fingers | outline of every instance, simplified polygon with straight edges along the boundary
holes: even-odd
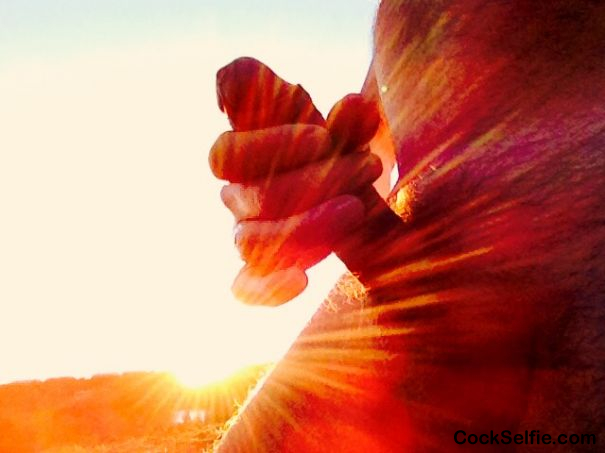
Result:
[[[348,95],[335,105],[326,122],[316,108],[307,92],[300,85],[292,85],[280,78],[268,67],[253,58],[239,58],[217,72],[217,92],[219,107],[227,113],[234,131],[220,135],[211,150],[209,160],[214,175],[232,183],[223,189],[220,196],[237,219],[236,245],[247,264],[234,281],[233,290],[236,297],[249,303],[276,305],[291,299],[303,291],[307,283],[304,270],[324,258],[363,221],[365,210],[363,201],[350,193],[363,193],[382,171],[380,160],[368,153],[351,153],[369,142],[378,129],[380,118],[375,104],[367,102],[359,95]]]
[[[281,269],[296,266],[302,269],[308,268],[325,258],[342,238],[347,236],[364,219],[364,205],[359,199],[351,195],[343,195],[325,202],[318,206],[300,214],[276,221],[242,221],[236,226],[235,243],[242,257],[247,263],[267,272],[277,268]]]
[[[369,142],[376,132],[380,121],[380,116],[374,102],[364,100],[362,96],[353,94],[347,96],[337,103],[330,113],[327,124],[327,129],[316,125],[300,124],[289,124],[251,131],[229,132],[224,133],[217,139],[210,152],[209,161],[211,169],[216,177],[233,182],[248,182],[277,173],[297,168],[305,164],[325,158],[330,154],[336,155],[359,148]]]
[[[273,220],[290,216],[302,212],[340,195],[356,193],[379,177],[382,171],[382,166],[379,156],[366,152],[357,152],[337,158],[329,158],[306,166],[300,169],[276,175],[258,184],[231,184],[222,188],[221,197],[224,203],[235,216],[236,221],[251,219],[264,220]]]
[[[217,178],[227,180],[231,182],[248,182],[277,173],[293,169],[314,161],[327,157],[332,152],[332,141],[327,129],[312,125],[297,124],[287,125],[253,131],[235,132],[224,132],[216,141],[210,151],[209,162],[212,171]]]
[[[259,272],[259,270],[249,266],[245,266],[240,272],[236,278],[232,286],[232,290],[236,298],[248,304],[275,306],[280,305],[292,299],[302,292],[307,286],[307,277],[303,270],[296,267],[292,267],[274,271],[268,274]]]
[[[361,94],[349,94],[335,104],[328,116],[326,126],[333,138],[336,148],[346,152],[350,150],[356,149],[366,144],[373,138],[377,131],[381,120],[377,105],[374,101],[366,100]]]

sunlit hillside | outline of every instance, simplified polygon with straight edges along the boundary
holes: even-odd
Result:
[[[21,382],[0,386],[0,453],[42,452],[47,453],[116,452],[198,452],[210,447],[225,423],[243,401],[251,387],[269,366],[254,366],[245,369],[225,380],[195,389],[185,387],[171,375],[166,373],[129,373],[118,375],[98,375],[90,379],[61,378],[44,381]]]

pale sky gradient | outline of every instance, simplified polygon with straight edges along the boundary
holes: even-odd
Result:
[[[207,167],[207,152],[217,135],[229,125],[216,106],[214,79],[216,70],[238,56],[249,55],[262,59],[288,80],[304,85],[324,113],[341,96],[360,89],[370,58],[371,26],[377,2],[368,0],[303,1],[37,0],[4,0],[0,1],[0,342],[0,382],[139,370],[169,370],[195,383],[221,377],[245,365],[277,357],[287,346],[331,286],[342,267],[333,258],[311,271],[311,287],[296,302],[275,310],[246,307],[233,299],[228,288],[241,263],[232,245],[232,220],[218,198],[221,182],[214,180]]]

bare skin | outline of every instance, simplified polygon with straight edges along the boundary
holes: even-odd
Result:
[[[370,144],[386,163],[392,150],[401,176],[388,205],[368,189],[377,172],[375,159],[349,153],[337,154],[316,136],[335,134],[328,126],[316,122],[313,138],[300,138],[300,130],[276,124],[262,133],[285,138],[283,148],[304,142],[311,156],[330,155],[331,172],[317,171],[317,158],[280,173],[254,185],[236,181],[222,193],[226,204],[243,223],[237,243],[252,269],[287,262],[282,268],[304,270],[334,249],[369,292],[363,303],[341,295],[320,310],[288,353],[241,412],[218,446],[218,451],[353,452],[497,450],[600,451],[598,446],[456,445],[453,434],[459,430],[474,434],[539,430],[543,434],[596,433],[598,443],[605,442],[605,83],[605,6],[593,1],[407,1],[382,1],[376,22],[374,62],[362,95],[379,102],[382,124]],[[280,210],[263,209],[264,188],[292,185],[293,191],[314,174],[328,175],[335,192],[318,180],[301,206],[296,196],[280,199]],[[289,241],[297,232],[293,225],[306,224],[319,242],[293,241],[293,248],[276,248],[277,254],[254,253]],[[357,131],[374,120],[371,113],[358,116]],[[293,264],[287,256],[305,256]],[[254,158],[241,154],[240,163]]]

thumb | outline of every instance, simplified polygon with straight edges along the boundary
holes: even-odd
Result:
[[[349,94],[336,103],[328,115],[326,127],[327,127],[338,149],[345,152],[360,148],[368,143],[375,135],[379,127],[381,119],[376,102],[365,99],[361,94]]]

